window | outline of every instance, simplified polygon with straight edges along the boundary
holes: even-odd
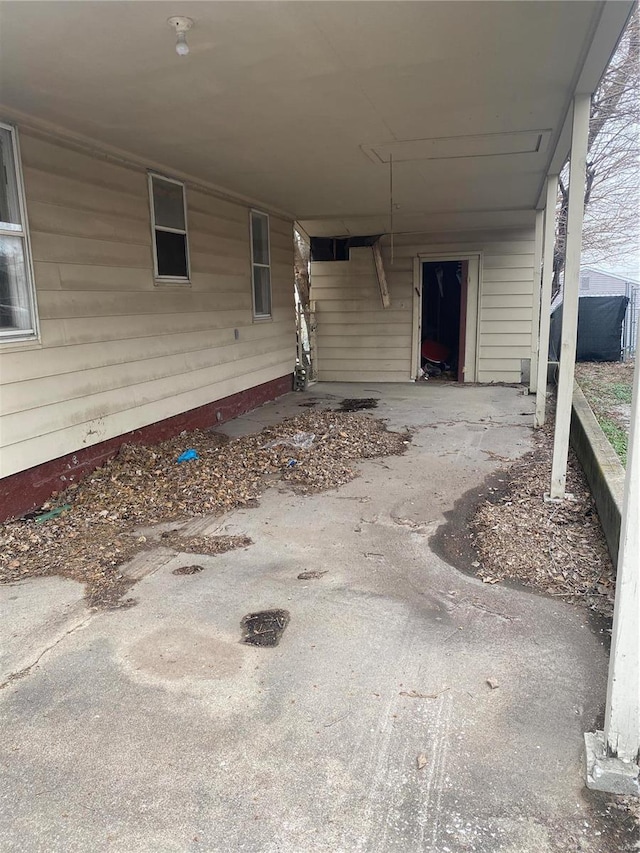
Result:
[[[158,280],[188,281],[190,276],[189,271],[188,243],[186,225],[186,205],[184,185],[180,182],[150,173],[149,180],[151,203],[151,213],[154,243],[154,261],[155,275]]]
[[[255,211],[251,211],[251,239],[253,298],[254,316],[258,318],[266,318],[271,317],[271,291],[270,268],[269,223],[269,215]]]
[[[35,305],[29,251],[24,199],[16,132],[11,126],[0,124],[0,340],[17,340],[35,337],[37,333]]]

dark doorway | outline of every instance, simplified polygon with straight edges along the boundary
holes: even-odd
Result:
[[[429,378],[439,378],[451,380],[463,381],[465,328],[466,324],[466,306],[468,261],[448,261],[424,262],[422,268],[421,367]]]

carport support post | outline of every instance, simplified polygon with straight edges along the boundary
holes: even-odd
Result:
[[[640,639],[638,616],[640,609],[640,372],[637,366],[635,370],[629,443],[617,568],[617,576],[604,731],[585,734],[588,787],[619,794],[640,795]]]
[[[550,327],[551,294],[553,275],[553,263],[555,243],[555,215],[558,186],[558,175],[550,175],[547,179],[547,189],[545,213],[542,267],[542,281],[540,315],[540,324],[538,350],[536,404],[534,425],[538,428],[544,426],[546,411],[546,397]]]
[[[536,210],[534,253],[534,283],[533,294],[531,351],[529,385],[529,393],[536,393],[538,376],[537,372],[538,358],[539,330],[541,291],[541,265],[542,261],[544,210]]]
[[[564,285],[562,332],[560,352],[560,360],[550,493],[551,500],[563,499],[565,495],[566,479],[577,339],[577,327],[579,296],[579,281],[586,167],[591,96],[587,93],[574,96],[571,146]]]

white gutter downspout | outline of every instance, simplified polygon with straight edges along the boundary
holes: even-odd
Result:
[[[534,426],[538,428],[544,426],[546,411],[546,397],[550,327],[551,298],[555,241],[555,211],[558,186],[558,175],[549,175],[547,179],[546,205],[544,212],[544,227],[541,295],[539,340],[537,370],[537,379],[536,404]]]
[[[566,478],[576,353],[580,266],[585,183],[591,94],[578,94],[574,96],[566,244],[562,329],[560,359],[550,492],[550,500],[563,500],[565,496]]]

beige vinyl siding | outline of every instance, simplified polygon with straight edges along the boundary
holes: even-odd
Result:
[[[351,249],[351,261],[312,263],[312,298],[316,300],[319,379],[352,380],[405,381],[411,379],[413,300],[413,263],[415,257],[434,255],[454,258],[477,253],[480,257],[480,274],[477,317],[467,319],[467,331],[474,321],[477,329],[477,382],[519,382],[521,378],[521,360],[530,358],[533,296],[533,268],[534,232],[528,229],[395,235],[392,265],[388,236],[382,239],[382,251],[391,297],[391,308],[383,310],[371,248]]]
[[[483,252],[479,328],[478,381],[483,382],[497,381],[521,382],[522,361],[531,358],[531,345],[533,301],[534,255],[534,236],[532,232],[528,242],[522,241],[520,232],[513,232],[513,241],[488,242]]]
[[[192,276],[190,285],[154,283],[147,173],[82,152],[22,132],[21,144],[42,343],[0,348],[2,477],[291,373],[295,358],[295,319],[293,303],[293,243],[291,222],[271,215],[273,319],[254,323],[252,314],[249,227],[249,208],[187,185],[188,224]]]
[[[391,302],[389,310],[383,308],[371,247],[351,248],[350,261],[328,262],[313,262],[311,276],[311,297],[316,303],[318,374],[320,380],[356,381],[369,379],[379,381],[407,381],[410,370],[412,317],[411,313],[412,287],[411,278],[387,264],[387,278]]]

